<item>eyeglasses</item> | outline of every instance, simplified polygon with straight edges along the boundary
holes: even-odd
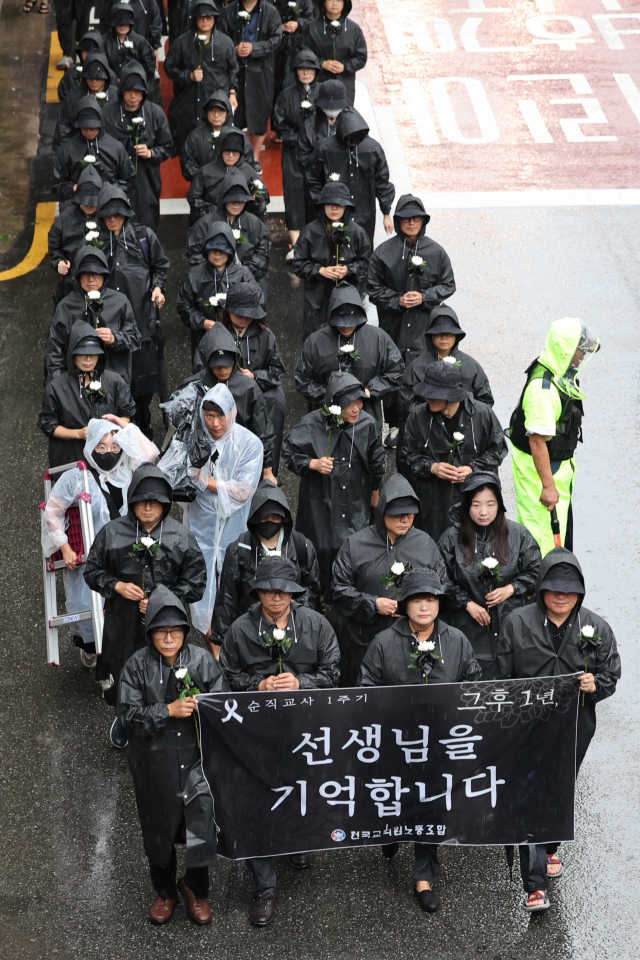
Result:
[[[421,216],[414,216],[412,217],[406,217],[408,218],[401,217],[401,222],[405,224],[421,222],[424,218]]]
[[[285,593],[281,591],[265,591],[261,590],[263,597],[268,600],[272,600],[278,598],[287,599],[290,595]]]
[[[170,629],[159,629],[153,631],[153,637],[157,640],[165,640],[170,636],[174,639],[181,639],[184,635],[184,628],[180,627]]]

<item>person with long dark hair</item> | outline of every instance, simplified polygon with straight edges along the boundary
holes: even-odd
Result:
[[[507,519],[499,477],[491,472],[474,472],[464,481],[457,521],[440,536],[439,547],[447,570],[448,622],[462,631],[471,642],[476,657],[482,667],[484,680],[495,679],[495,659],[498,636],[506,617],[514,610],[528,603],[533,595],[541,560],[540,550],[534,538],[523,525]]]

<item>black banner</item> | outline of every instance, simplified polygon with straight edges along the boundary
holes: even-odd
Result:
[[[476,845],[560,842],[573,840],[576,726],[579,692],[576,676],[521,680],[395,687],[214,694],[199,697],[203,766],[214,800],[220,855],[235,859],[406,841]]]

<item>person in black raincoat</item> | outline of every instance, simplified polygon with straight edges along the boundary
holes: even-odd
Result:
[[[363,295],[366,289],[366,273],[373,248],[365,231],[356,221],[354,214],[355,206],[351,199],[346,184],[329,182],[323,187],[316,204],[318,215],[314,221],[304,226],[293,249],[293,272],[305,282],[303,325],[303,340],[308,337],[328,322],[330,298],[338,282],[352,284]]]
[[[187,256],[191,265],[203,262],[203,245],[212,225],[220,221],[225,222],[231,227],[236,244],[236,259],[248,269],[262,290],[266,300],[269,284],[268,272],[272,241],[266,226],[258,217],[247,209],[252,197],[245,179],[241,173],[232,169],[223,180],[220,187],[220,201],[217,207],[199,219],[190,230],[187,236]]]
[[[148,99],[162,108],[163,100],[158,80],[156,78],[156,60],[154,51],[145,37],[134,30],[135,17],[131,6],[128,2],[115,3],[111,9],[111,25],[104,38],[105,53],[110,65],[119,80],[122,79],[123,73],[129,64],[135,63],[142,67],[147,81],[147,91]]]
[[[73,89],[82,85],[84,62],[88,54],[93,51],[104,53],[104,43],[102,35],[97,29],[93,28],[82,34],[76,48],[76,57],[79,62],[65,70],[64,74],[57,87],[59,102],[63,103]],[[110,85],[117,86],[116,76],[110,69]]]
[[[70,139],[76,131],[76,122],[80,103],[88,97],[93,99],[94,106],[98,104],[101,109],[116,98],[117,82],[112,82],[114,76],[104,52],[96,50],[89,53],[83,63],[82,75],[77,85],[72,88],[64,100],[58,115],[57,124],[52,143],[56,152],[62,143]]]
[[[256,379],[247,376],[239,369],[239,357],[234,338],[222,323],[218,321],[206,333],[199,345],[198,357],[204,360],[203,366],[192,376],[186,379],[166,403],[161,404],[161,408],[176,428],[186,430],[199,410],[199,404],[207,391],[219,383],[223,383],[231,393],[237,409],[237,423],[260,439],[264,447],[263,477],[277,483],[273,472],[275,439],[273,428],[267,410],[267,401]]]
[[[258,562],[252,588],[258,599],[226,632],[220,656],[220,662],[232,691],[283,690],[331,688],[336,686],[338,679],[339,649],[333,629],[322,615],[292,599],[305,593],[297,580],[297,571],[292,561],[283,557],[269,557]],[[274,858],[247,859],[254,901],[249,918],[254,925],[265,926],[273,920],[276,885]],[[287,858],[292,866],[302,870],[310,864],[310,854],[297,854]],[[276,630],[284,635],[276,642]]]
[[[252,591],[252,584],[259,561],[267,556],[281,556],[291,561],[296,570],[296,582],[305,589],[297,597],[297,603],[316,609],[321,589],[316,551],[312,543],[302,534],[294,530],[290,507],[283,491],[268,480],[263,480],[259,485],[253,497],[247,523],[247,531],[227,547],[213,613],[210,643],[220,647],[230,626],[256,602]]]
[[[106,358],[103,343],[92,326],[83,321],[77,321],[70,330],[66,370],[46,384],[38,425],[49,439],[48,454],[49,468],[84,459],[84,448],[89,420],[111,413],[129,422],[136,411],[127,383],[116,373],[105,369]]]
[[[106,231],[104,250],[110,266],[108,286],[125,294],[131,303],[141,338],[139,349],[133,354],[131,388],[136,405],[136,423],[147,436],[152,437],[150,406],[154,392],[158,391],[161,371],[163,337],[160,325],[159,311],[165,302],[164,293],[169,262],[154,231],[148,227],[134,222],[132,207],[123,191],[114,186],[106,186],[100,194],[97,214]]]
[[[275,97],[275,54],[283,38],[282,21],[277,9],[267,0],[233,0],[224,7],[220,16],[219,29],[232,40],[239,63],[238,84],[238,107],[235,123],[241,130],[246,127],[257,159],[264,141]]]
[[[231,104],[223,90],[219,89],[209,95],[203,105],[202,111],[205,122],[200,121],[188,136],[180,154],[181,171],[184,179],[190,182],[202,167],[216,159],[216,143],[224,129],[233,125],[233,114]],[[249,139],[245,136],[241,160],[253,167],[259,176],[262,172],[260,165],[256,160]]]
[[[303,37],[304,45],[309,47],[317,56],[322,66],[321,81],[337,77],[344,83],[347,97],[352,106],[355,100],[355,73],[364,68],[367,62],[367,44],[362,30],[358,24],[349,18],[352,8],[352,0],[326,0],[320,5],[321,13],[320,17],[308,23]]]
[[[383,686],[469,682],[481,679],[481,670],[470,643],[463,633],[439,619],[440,598],[444,596],[444,590],[438,577],[431,571],[416,571],[409,572],[403,579],[399,595],[398,612],[401,618],[377,635],[369,647],[361,666],[359,686]],[[435,912],[441,904],[431,885],[437,883],[440,875],[437,844],[415,843],[414,848],[415,860],[413,874],[414,890],[421,908],[426,912]],[[398,842],[383,846],[383,855],[388,858],[394,857],[400,847]],[[434,808],[434,813],[444,809],[444,800],[440,799]]]
[[[144,646],[145,620],[148,599],[153,590],[161,584],[172,590],[184,604],[198,601],[204,594],[207,577],[205,560],[194,536],[186,527],[169,516],[174,492],[159,466],[144,464],[134,472],[127,493],[128,514],[109,521],[97,534],[88,554],[84,574],[87,585],[106,599],[102,654],[98,660],[95,679],[102,682],[104,700],[115,706],[118,681],[122,668],[131,655]],[[116,719],[111,731],[111,740],[119,749],[127,743],[121,725]]]
[[[323,593],[326,598],[330,584],[332,563],[345,538],[371,523],[371,509],[377,505],[379,488],[384,474],[384,454],[376,421],[361,409],[367,395],[357,378],[347,372],[333,372],[330,377],[325,396],[325,406],[304,416],[288,435],[283,444],[282,459],[286,467],[301,478],[296,528],[314,543],[318,556]]]
[[[162,925],[171,920],[180,890],[191,918],[197,924],[209,924],[212,915],[207,900],[209,892],[209,868],[215,861],[217,848],[212,796],[203,774],[200,753],[196,698],[189,695],[180,700],[182,692],[196,686],[200,693],[220,692],[229,689],[224,674],[214,657],[201,648],[189,643],[190,629],[183,602],[163,584],[153,591],[148,603],[145,634],[146,644],[127,661],[122,672],[118,689],[117,713],[129,741],[128,761],[133,779],[145,851],[149,864],[151,882],[158,896],[149,913],[151,923]],[[186,843],[186,872],[176,885],[176,843]]]
[[[555,547],[542,560],[535,588],[535,603],[516,610],[502,624],[496,659],[498,678],[549,677],[580,673],[580,688],[582,692],[578,709],[576,760],[577,774],[596,729],[596,704],[614,694],[621,672],[621,665],[615,637],[610,626],[604,618],[582,606],[586,591],[584,578],[578,559],[565,548]],[[520,863],[524,889],[528,894],[527,909],[539,910],[548,907],[548,877],[558,877],[562,871],[562,864],[557,856],[558,844],[520,847]],[[573,764],[573,757],[562,757],[559,761]]]
[[[230,100],[232,106],[237,110],[238,63],[232,40],[218,28],[219,8],[212,0],[196,0],[190,11],[190,26],[172,42],[164,63],[165,74],[173,83],[174,98],[167,113],[177,156],[181,154],[187,138],[201,120],[203,108],[211,91],[223,90]],[[197,36],[209,36],[205,44]]]
[[[103,185],[100,176],[92,166],[88,166],[80,175],[72,203],[56,217],[49,231],[48,240],[48,247],[51,264],[58,276],[58,286],[53,300],[56,306],[62,299],[73,291],[73,279],[72,266],[80,246],[87,242],[87,233],[92,235],[98,231],[98,225],[95,218],[99,193]]]
[[[295,74],[295,83],[286,86],[279,95],[274,106],[273,123],[278,136],[282,141],[282,169],[286,227],[289,231],[291,244],[295,244],[306,221],[306,212],[304,182],[304,172],[296,156],[296,149],[300,132],[306,120],[315,115],[314,100],[319,91],[318,73],[320,69],[320,64],[315,54],[310,49],[302,48],[295,52],[290,64]]]
[[[214,221],[204,237],[201,249],[204,260],[190,269],[179,290],[176,302],[178,312],[183,323],[191,332],[191,347],[193,355],[202,338],[220,316],[230,286],[240,282],[255,284],[250,270],[236,261],[237,241],[230,226],[220,221]]]
[[[337,119],[348,105],[344,84],[339,80],[329,80],[320,84],[314,99],[315,113],[304,121],[299,132],[295,155],[304,178],[304,195],[306,224],[313,221],[316,215],[316,209],[306,174],[308,163],[318,142],[326,137],[335,136]],[[286,259],[293,259],[293,254],[291,250]]]
[[[492,408],[472,398],[460,385],[460,370],[454,365],[437,361],[426,368],[423,381],[414,388],[414,392],[427,400],[410,412],[406,425],[401,452],[402,461],[406,464],[421,502],[419,525],[437,541],[449,525],[449,508],[459,500],[461,482],[474,471],[497,471],[508,451],[505,435]]]
[[[108,133],[123,144],[134,166],[136,173],[134,184],[128,194],[138,222],[157,232],[160,213],[160,197],[162,186],[161,164],[173,154],[173,144],[164,111],[155,103],[150,102],[147,98],[148,87],[143,68],[138,64],[132,63],[123,69],[118,89],[118,101],[108,105],[103,114],[106,129]]]
[[[192,225],[201,217],[215,210],[221,200],[223,184],[228,173],[232,171],[243,177],[251,194],[251,199],[248,205],[249,211],[260,217],[264,216],[270,199],[268,190],[263,181],[257,176],[255,166],[245,161],[244,154],[247,135],[234,127],[225,127],[216,142],[215,159],[208,163],[197,172],[190,186],[187,197],[190,205]]]
[[[398,349],[388,335],[378,327],[368,324],[365,310],[357,290],[342,280],[331,292],[328,314],[329,322],[307,338],[297,359],[294,376],[297,391],[307,398],[311,410],[319,406],[332,372],[346,370],[357,378],[365,389],[368,398],[364,401],[364,409],[382,426],[382,398],[397,389],[404,369]]]
[[[316,17],[313,0],[273,0],[273,4],[281,17],[283,30],[283,39],[276,52],[274,69],[275,79],[274,93],[276,102],[282,91],[295,83],[294,64],[295,57],[302,46],[304,33],[308,23]],[[274,125],[272,116],[271,123]]]
[[[370,261],[368,277],[368,291],[371,302],[377,307],[380,326],[390,335],[399,348],[406,366],[423,352],[431,310],[455,292],[456,287],[450,260],[444,249],[424,234],[429,217],[421,200],[409,194],[399,197],[393,219],[396,235],[376,248]],[[395,446],[398,441],[398,428],[402,422],[396,401],[385,405],[385,417],[391,428],[391,435],[386,442],[386,446]],[[413,263],[414,257],[422,262]]]
[[[396,584],[384,580],[393,576],[392,567],[398,563],[407,571],[430,567],[441,581],[445,579],[445,567],[438,548],[430,536],[415,526],[415,519],[420,510],[420,501],[405,477],[395,474],[382,486],[373,524],[349,536],[341,546],[334,563],[331,582],[332,606],[330,619],[336,631],[341,649],[341,686],[354,686],[358,678],[361,661],[374,637],[392,625],[397,609],[398,590]],[[401,573],[395,577],[398,583],[403,582]]]
[[[454,523],[441,536],[438,544],[447,569],[447,620],[468,637],[483,671],[483,680],[495,680],[495,659],[498,637],[502,625],[513,610],[531,602],[541,560],[540,550],[534,538],[523,525],[507,519],[499,478],[495,473],[476,471],[466,478],[462,485],[460,506]]]
[[[131,0],[127,4],[133,10],[133,27],[136,33],[144,38],[149,44],[153,52],[161,46],[163,31],[163,21],[157,0]],[[115,7],[120,5],[112,0],[104,0],[100,18],[100,23],[103,33],[107,34],[114,22],[113,16]]]
[[[352,106],[341,113],[337,121],[335,135],[320,140],[315,148],[306,168],[306,177],[312,198],[318,202],[324,184],[336,178],[347,185],[355,207],[354,220],[364,228],[372,244],[375,229],[376,211],[376,198],[383,216],[386,233],[391,234],[393,227],[390,213],[396,191],[389,179],[389,171],[384,151],[380,144],[369,136],[369,127],[362,117]]]
[[[135,178],[135,170],[123,146],[103,129],[102,111],[94,97],[82,97],[78,105],[75,134],[61,145],[56,152],[54,161],[52,191],[60,202],[60,209],[69,204],[75,192],[75,188],[82,170],[90,164],[94,165],[104,183],[116,183],[126,191],[132,186]]]
[[[100,339],[106,355],[106,369],[119,374],[130,386],[132,367],[132,353],[140,348],[140,334],[130,301],[124,293],[108,289],[109,266],[104,252],[96,247],[83,245],[79,248],[72,268],[73,292],[60,301],[51,320],[45,358],[47,377],[54,378],[61,375],[67,367],[66,361],[71,331],[75,322],[82,320],[90,324],[94,332]]]

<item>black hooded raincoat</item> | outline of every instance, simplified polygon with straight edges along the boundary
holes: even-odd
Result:
[[[148,41],[153,51],[157,50],[161,44],[163,29],[162,19],[157,0],[125,0],[132,7],[134,18],[134,31]],[[112,22],[112,8],[118,0],[104,0],[100,17],[101,30],[106,34],[110,29]]]
[[[264,217],[270,198],[268,190],[253,164],[246,161],[243,155],[232,168],[227,167],[223,160],[221,151],[216,149],[213,160],[207,163],[196,172],[187,195],[190,206],[192,224],[202,217],[216,210],[220,204],[223,188],[227,175],[232,171],[243,177],[247,186],[253,197],[247,204],[245,209],[259,217]],[[253,183],[258,180],[262,183],[262,187],[254,193]]]
[[[94,166],[105,184],[110,183],[116,184],[127,192],[134,186],[135,169],[122,144],[108,134],[103,126],[95,140],[87,140],[78,129],[71,138],[62,144],[55,154],[52,191],[59,201],[70,201],[74,196],[74,188],[85,165],[84,159],[88,154],[96,158]]]
[[[352,8],[351,0],[345,0],[339,28],[332,27],[331,22],[324,13],[307,24],[303,37],[302,45],[311,49],[322,63],[326,60],[337,60],[343,64],[344,70],[340,75],[321,70],[317,78],[320,83],[327,80],[338,79],[344,84],[347,98],[352,105],[355,101],[355,73],[365,67],[368,57],[366,39],[358,23],[348,18]]]
[[[191,181],[202,167],[216,159],[215,145],[220,135],[232,125],[233,115],[231,104],[227,96],[222,89],[212,92],[211,97],[224,103],[227,110],[227,120],[225,126],[216,134],[208,123],[204,106],[199,123],[189,135],[180,154],[180,161],[182,174],[185,180]],[[242,162],[247,163],[255,169],[256,173],[260,176],[262,171],[260,165],[255,159],[254,153],[249,138],[245,137],[244,149],[241,158]]]
[[[313,103],[319,87],[317,77],[307,90],[296,78],[295,83],[284,88],[276,101],[273,114],[273,122],[278,136],[282,141],[282,169],[286,227],[290,230],[301,230],[306,224],[306,207],[303,169],[296,156],[296,151],[299,135],[306,119],[312,115],[308,108],[302,111],[301,104],[306,101]]]
[[[410,656],[418,648],[406,617],[393,622],[392,626],[377,635],[371,644],[362,662],[359,686],[387,686],[420,684],[425,682],[425,671],[429,683],[446,683],[473,682],[481,679],[482,670],[475,656],[470,642],[462,632],[439,619],[435,621],[434,633],[430,636],[436,643],[436,652],[442,657],[441,661],[427,662],[424,669],[410,666]]]
[[[78,77],[78,82],[68,92],[66,97],[62,100],[52,144],[55,152],[59,149],[61,144],[72,138],[77,129],[76,123],[80,102],[88,97],[102,109],[115,100],[117,95],[117,78],[110,66],[105,51],[90,51],[83,63],[83,72]],[[109,76],[105,79],[104,96],[96,96],[90,89],[84,76],[85,69],[93,62],[100,64]]]
[[[49,231],[48,240],[48,247],[51,263],[58,276],[58,288],[54,297],[56,305],[65,296],[73,292],[74,281],[72,268],[65,276],[57,273],[58,264],[65,260],[72,264],[79,249],[83,244],[87,232],[94,232],[93,228],[88,228],[87,223],[95,223],[97,228],[97,213],[86,214],[76,202],[69,204],[56,218]],[[96,196],[102,187],[102,182],[96,170],[89,166],[80,174],[78,185],[90,183],[94,185]]]

